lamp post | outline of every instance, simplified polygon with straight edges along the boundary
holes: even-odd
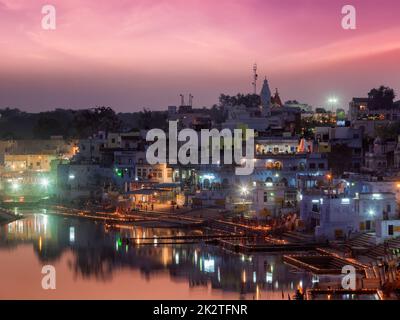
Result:
[[[241,196],[242,194],[242,200],[244,206],[245,200],[245,199],[249,193],[248,187],[246,186],[242,186],[240,190]]]
[[[328,97],[328,102],[331,109],[332,114],[333,112],[333,107],[337,104],[338,100],[336,97],[330,97],[329,99]]]

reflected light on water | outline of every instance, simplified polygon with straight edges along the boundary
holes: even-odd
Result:
[[[119,228],[112,226],[106,228],[103,224],[90,221],[56,217],[51,215],[35,214],[0,228],[0,283],[7,283],[11,269],[23,272],[27,280],[36,281],[42,265],[52,263],[60,272],[60,282],[67,288],[53,293],[55,298],[90,298],[94,297],[109,298],[142,298],[146,292],[160,298],[172,299],[178,297],[213,299],[214,298],[243,299],[281,299],[281,293],[275,290],[279,279],[279,286],[289,292],[291,283],[301,283],[306,288],[311,286],[311,276],[299,273],[291,273],[279,255],[239,255],[223,250],[217,246],[201,244],[186,244],[164,245],[160,239],[191,233],[201,234],[201,230],[185,230],[162,228],[148,228],[139,226]],[[17,278],[12,280],[18,285],[19,291],[11,297],[29,298],[43,297],[40,287],[36,291],[27,286],[29,281],[18,282]],[[12,296],[0,287],[0,298]],[[123,242],[124,238],[136,238],[130,244]],[[269,270],[274,270],[274,284],[272,280],[272,274]],[[142,239],[146,234],[148,239]],[[139,242],[140,246],[134,243]]]

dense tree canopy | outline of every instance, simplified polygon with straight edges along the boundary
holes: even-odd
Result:
[[[368,94],[369,101],[368,102],[368,107],[370,110],[383,109],[390,109],[393,107],[393,103],[395,96],[394,90],[388,87],[382,86],[378,87],[380,88],[372,88]]]
[[[261,103],[261,99],[259,95],[255,94],[248,94],[244,95],[244,94],[239,93],[235,96],[231,96],[223,94],[221,94],[219,98],[219,102],[221,106],[229,106],[244,105],[247,107],[256,107],[260,105]]]
[[[51,111],[36,113],[30,113],[22,111],[18,109],[0,109],[0,139],[22,139],[41,138],[46,139],[51,137],[49,136],[59,135],[65,138],[86,138],[100,130],[105,131],[121,131],[125,132],[148,128],[164,128],[166,124],[167,112],[161,111],[146,111],[127,113],[116,113],[109,107],[96,107],[96,108],[76,110],[66,109],[56,109]]]
[[[102,107],[98,107],[91,109],[80,110],[76,112],[73,122],[74,127],[76,131],[79,136],[89,136],[99,131],[114,132],[121,131],[122,123],[114,111],[114,110],[109,107]]]

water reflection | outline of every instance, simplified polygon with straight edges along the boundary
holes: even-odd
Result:
[[[42,263],[56,264],[66,252],[72,252],[72,257],[65,262],[75,281],[88,281],[104,284],[112,286],[115,278],[124,270],[140,270],[140,275],[149,281],[168,274],[171,288],[183,281],[192,289],[204,289],[201,293],[202,298],[213,298],[217,292],[231,294],[230,298],[257,299],[273,298],[278,299],[285,298],[299,286],[306,288],[312,285],[311,274],[293,272],[288,266],[283,263],[280,255],[238,255],[223,250],[218,247],[202,244],[189,244],[167,245],[160,244],[159,238],[191,233],[200,234],[202,230],[184,230],[164,228],[146,228],[138,226],[122,226],[110,229],[103,224],[90,221],[63,218],[41,214],[36,214],[0,228],[0,253],[7,251],[11,255],[18,251],[22,244],[32,244],[36,258]],[[128,238],[136,238],[135,245],[127,244],[121,239]],[[165,295],[165,299],[173,299],[174,295]],[[7,263],[7,259],[1,263]]]

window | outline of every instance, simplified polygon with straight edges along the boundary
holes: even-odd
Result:
[[[388,235],[390,235],[390,236],[394,235],[394,226],[392,225],[388,225]]]
[[[387,213],[390,213],[391,211],[391,205],[389,204],[387,204]]]
[[[315,212],[319,212],[319,205],[320,204],[314,203],[312,205],[312,211]]]
[[[282,168],[282,163],[278,161],[277,160],[274,164],[274,169],[277,170],[281,170]]]
[[[319,163],[318,166],[319,169],[324,169],[325,168],[324,163]]]
[[[264,192],[264,203],[267,202],[268,202],[268,193],[266,192]]]
[[[310,163],[309,166],[310,169],[315,169],[316,168],[316,164],[314,163]]]

